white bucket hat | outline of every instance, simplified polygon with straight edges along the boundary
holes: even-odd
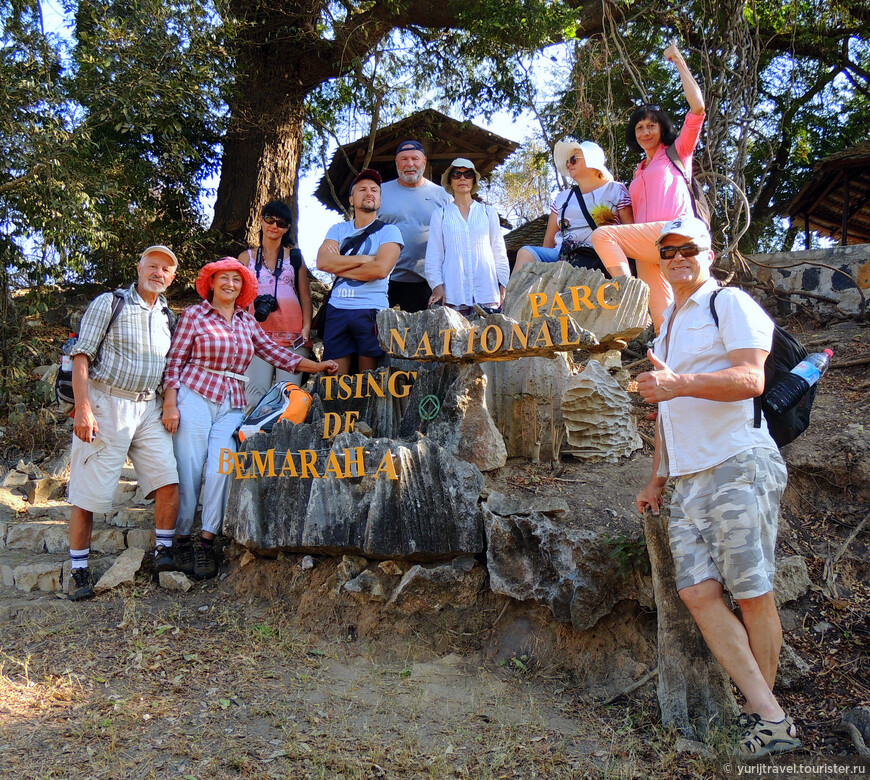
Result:
[[[465,168],[474,171],[474,182],[472,188],[471,195],[476,194],[480,188],[480,174],[476,169],[473,162],[465,158],[456,158],[447,169],[441,177],[441,185],[450,195],[454,194],[453,189],[450,183],[450,176],[453,170],[457,168]]]
[[[591,141],[578,142],[570,140],[556,142],[553,153],[557,171],[570,178],[570,174],[567,167],[567,162],[574,152],[579,150],[582,154],[587,167],[600,171],[606,180],[613,181],[614,177],[606,166],[606,159],[604,151],[598,144]]]

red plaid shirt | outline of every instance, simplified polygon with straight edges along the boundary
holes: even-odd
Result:
[[[207,301],[202,302],[186,309],[179,319],[167,358],[163,382],[165,389],[178,389],[182,383],[211,401],[220,404],[229,392],[232,408],[244,408],[246,404],[244,385],[240,380],[213,373],[203,369],[227,370],[240,374],[245,373],[254,355],[288,372],[294,372],[301,358],[293,352],[274,343],[263,331],[252,315],[236,306],[231,324]]]

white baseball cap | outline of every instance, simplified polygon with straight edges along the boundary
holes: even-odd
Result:
[[[673,219],[665,224],[656,241],[656,247],[669,235],[675,234],[694,241],[702,249],[711,249],[712,241],[707,224],[702,220],[694,216],[687,215]]]
[[[173,251],[168,247],[164,245],[153,245],[144,250],[140,256],[140,261],[150,254],[155,253],[161,253],[171,258],[177,267],[179,264],[178,259]]]

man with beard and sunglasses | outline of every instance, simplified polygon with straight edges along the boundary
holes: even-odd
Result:
[[[69,501],[72,506],[69,529],[71,572],[68,597],[77,602],[95,596],[88,562],[94,513],[109,513],[126,458],[131,458],[142,494],[155,500],[154,511],[156,530],[155,572],[175,569],[172,546],[179,503],[178,479],[171,435],[161,422],[163,397],[158,395],[175,320],[163,295],[175,277],[179,260],[167,246],[157,245],[144,250],[137,265],[138,280],[128,288],[97,296],[81,319],[79,337],[71,353],[73,391],[75,400],[74,433],[70,462]]]
[[[336,360],[339,374],[348,374],[355,354],[360,372],[377,368],[379,358],[384,355],[377,338],[376,317],[378,310],[388,308],[388,278],[399,256],[403,243],[399,229],[378,219],[382,179],[379,173],[372,169],[364,169],[352,181],[349,201],[354,213],[353,220],[332,225],[318,252],[317,268],[337,276],[328,300],[322,334],[324,346],[323,359]]]
[[[402,311],[415,312],[427,309],[432,291],[425,278],[425,260],[429,236],[429,227],[433,211],[452,202],[452,198],[443,188],[424,176],[427,160],[422,143],[416,140],[405,140],[398,145],[396,155],[397,179],[385,183],[382,188],[382,203],[379,215],[384,222],[394,224],[400,229],[404,244],[398,261],[390,276],[389,285],[389,306],[398,306]]]
[[[774,324],[760,306],[743,291],[728,288],[715,295],[716,324],[710,299],[719,286],[710,271],[714,258],[707,225],[695,217],[685,216],[666,223],[658,238],[661,272],[674,291],[674,301],[665,311],[661,331],[647,355],[655,368],[637,377],[638,390],[646,401],[658,404],[653,476],[636,498],[637,509],[659,515],[667,478],[675,479],[670,505],[669,539],[676,570],[676,587],[710,649],[745,697],[739,753],[748,760],[801,747],[794,724],[772,694],[783,635],[773,595],[774,557],[779,504],[788,479],[785,464],[762,416],[757,428],[753,399],[764,391],[764,365],[772,346]],[[722,598],[726,587],[740,609],[739,619]]]

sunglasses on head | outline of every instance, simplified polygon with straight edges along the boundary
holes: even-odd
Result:
[[[659,105],[655,104],[643,104],[639,107],[641,108],[652,111],[660,111],[661,109]]]
[[[453,180],[457,180],[463,178],[473,180],[475,175],[473,170],[466,170],[462,171],[455,169],[451,172],[450,178]]]
[[[289,227],[289,223],[282,218],[274,216],[265,216],[261,219],[267,224],[270,225],[274,225],[281,229],[285,229]]]
[[[674,246],[660,247],[659,251],[660,259],[667,260],[674,258],[678,252],[685,258],[695,257],[703,250],[695,244],[687,244],[680,246]]]

